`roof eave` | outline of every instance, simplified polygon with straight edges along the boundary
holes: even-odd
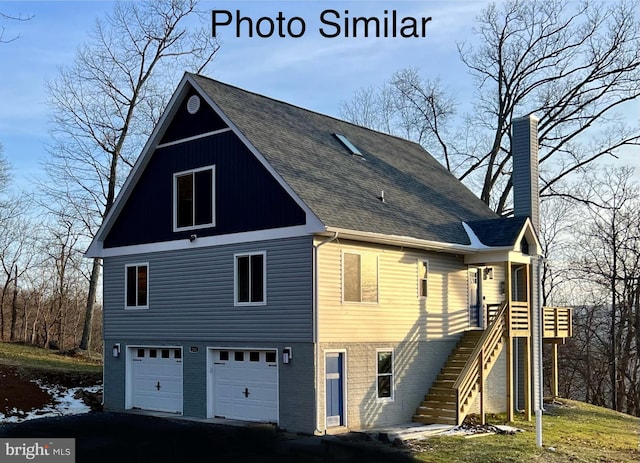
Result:
[[[409,236],[389,235],[379,233],[362,231],[328,226],[325,233],[318,233],[321,235],[325,235],[329,236],[336,233],[339,238],[347,239],[357,241],[364,241],[372,243],[428,250],[433,251],[453,253],[462,255],[469,254],[474,254],[484,250],[493,251],[509,250],[512,248],[498,247],[489,247],[482,245],[482,247],[476,247],[473,243],[468,245],[464,244],[443,242],[421,239]]]

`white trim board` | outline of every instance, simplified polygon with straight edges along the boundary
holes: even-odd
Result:
[[[138,254],[179,250],[234,244],[307,236],[313,235],[315,231],[306,226],[296,226],[273,229],[245,232],[224,235],[203,237],[198,237],[193,241],[187,238],[183,239],[161,242],[110,248],[103,249],[101,245],[96,251],[100,254],[95,254],[89,257],[111,257]]]

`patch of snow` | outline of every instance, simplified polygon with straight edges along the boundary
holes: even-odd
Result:
[[[7,417],[0,412],[0,424],[5,423],[16,423],[35,418],[59,416],[77,414],[87,413],[91,411],[90,407],[85,404],[82,400],[74,397],[77,391],[84,390],[91,392],[102,392],[102,385],[97,385],[90,387],[78,387],[66,389],[55,386],[48,386],[36,381],[39,386],[53,397],[54,403],[46,406],[40,409],[23,412],[14,408]]]

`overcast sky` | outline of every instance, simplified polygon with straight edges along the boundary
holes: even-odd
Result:
[[[404,1],[400,0],[360,1],[330,0],[318,1],[284,0],[279,2],[261,1],[228,1],[202,1],[201,8],[209,12],[214,9],[228,11],[232,24],[218,26],[223,43],[209,74],[213,78],[323,113],[337,116],[340,102],[348,100],[358,88],[383,83],[395,70],[418,66],[425,77],[441,77],[463,102],[470,97],[469,78],[457,55],[456,41],[469,39],[474,17],[489,3],[483,0]],[[14,167],[17,183],[27,185],[40,171],[39,163],[45,156],[44,144],[48,131],[45,79],[55,77],[58,68],[72,62],[76,49],[85,40],[96,19],[112,9],[112,2],[16,1],[0,3],[0,12],[13,16],[34,16],[26,22],[0,20],[0,32],[4,26],[4,40],[19,36],[16,40],[0,45],[0,142],[4,147],[4,153]],[[398,18],[413,17],[421,27],[426,17],[426,36],[418,38],[362,37],[355,38],[344,28],[344,20],[357,16],[377,17],[391,26],[393,10]],[[255,26],[261,17],[277,18],[279,11],[286,20],[296,17],[304,21],[305,31],[301,35],[300,20],[291,22],[291,32],[302,37],[284,37],[258,38]],[[243,22],[239,38],[235,26],[238,15],[250,18],[254,24],[254,37],[248,37],[247,21]],[[263,20],[261,33],[268,33],[268,22]],[[226,13],[219,13],[220,23],[227,18]]]

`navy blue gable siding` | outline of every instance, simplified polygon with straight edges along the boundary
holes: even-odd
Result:
[[[160,242],[187,238],[194,232],[200,237],[285,227],[305,224],[305,213],[266,169],[231,131],[156,149],[106,238],[104,242],[104,248]],[[215,226],[194,231],[173,232],[173,173],[211,165],[215,165]]]
[[[177,111],[165,132],[160,142],[162,144],[187,138],[204,133],[222,129],[227,127],[223,120],[215,113],[202,97],[200,97],[200,109],[194,114],[190,114],[187,110],[187,103],[190,97],[194,95],[200,95],[192,89],[187,95],[178,105]]]

